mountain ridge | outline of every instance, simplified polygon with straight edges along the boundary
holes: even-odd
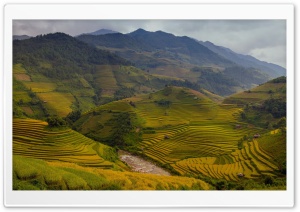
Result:
[[[216,53],[228,59],[233,61],[237,64],[247,68],[251,67],[260,69],[261,70],[268,74],[272,77],[278,77],[284,75],[286,75],[286,69],[276,64],[271,63],[259,60],[256,58],[250,55],[245,55],[238,53],[237,53],[230,49],[226,47],[220,46],[218,46],[213,43],[209,41],[197,41],[200,43]],[[272,71],[274,72],[276,73],[272,73]]]

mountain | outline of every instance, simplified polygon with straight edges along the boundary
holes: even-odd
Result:
[[[169,86],[155,93],[140,95],[102,105],[85,114],[75,122],[74,128],[86,136],[112,146],[134,152],[152,160],[178,175],[187,175],[207,180],[218,189],[217,185],[208,179],[224,180],[233,182],[231,189],[248,188],[248,180],[259,181],[264,179],[265,175],[276,177],[284,182],[285,158],[285,133],[277,129],[282,121],[278,118],[269,116],[269,119],[265,119],[265,115],[261,115],[261,120],[269,120],[272,126],[261,126],[260,122],[249,124],[248,120],[243,118],[244,107],[236,104],[220,103],[201,93],[187,88],[173,86]],[[279,79],[277,85],[284,86]],[[241,183],[241,177],[238,173],[242,173],[243,183]],[[259,91],[263,91],[262,87],[258,87]],[[282,90],[274,91],[274,95]],[[260,137],[253,139],[255,135]],[[273,90],[277,87],[273,85]],[[278,147],[277,151],[272,151]]]
[[[31,38],[31,36],[25,35],[13,35],[13,40],[23,40]]]
[[[101,49],[109,50],[120,56],[133,62],[138,67],[150,73],[154,74],[180,78],[198,84],[203,88],[220,95],[226,96],[242,90],[249,89],[270,79],[282,75],[270,68],[276,65],[271,65],[264,69],[266,63],[257,60],[248,56],[243,56],[248,58],[247,62],[241,63],[247,59],[238,59],[238,55],[229,49],[225,50],[229,52],[228,54],[221,54],[214,49],[220,49],[213,45],[204,44],[186,36],[181,37],[168,33],[162,31],[150,32],[143,29],[139,29],[127,34],[109,34],[96,36],[90,35],[83,35],[76,38],[80,40]],[[252,63],[259,65],[251,66]]]
[[[270,76],[253,67],[244,67],[228,60],[188,37],[179,37],[163,32],[150,32],[141,29],[125,35],[119,33],[100,35],[84,35],[75,38],[63,33],[55,33],[22,40],[13,40],[13,190],[169,190],[196,190],[205,189],[228,190],[286,190],[286,76],[270,80]],[[119,156],[117,150],[130,151],[127,159],[142,166],[139,160],[133,159],[138,155],[153,162],[149,167],[140,168],[123,163],[124,155]],[[160,165],[173,176],[153,176],[148,173]],[[89,44],[78,39],[90,39]],[[147,173],[133,173],[134,170]],[[218,95],[231,95],[225,98]]]
[[[92,70],[91,65],[101,65],[105,64],[118,65],[130,65],[130,62],[106,51],[92,47],[64,33],[55,33],[53,34],[41,35],[34,38],[20,41],[16,39],[13,44],[13,49],[14,53],[13,57],[14,63],[20,63],[28,68],[39,72],[51,77],[67,78],[75,74],[91,73]]]
[[[77,36],[84,35],[101,35],[110,34],[119,33],[119,32],[107,29],[102,29],[92,32],[88,33],[84,33]]]
[[[225,59],[225,58],[221,57],[202,45],[200,45],[192,39],[186,36],[181,37],[168,33],[161,31],[152,32],[146,31],[142,29],[139,29],[135,31],[128,34],[136,39],[141,42],[150,44],[157,50],[162,50],[171,52],[177,54],[182,54],[190,56],[190,62],[194,64],[201,65],[215,64],[216,65],[226,65],[224,66],[232,65],[232,62]]]
[[[13,144],[13,190],[141,190],[145,189],[154,190],[170,189],[174,190],[189,189],[210,189],[209,185],[201,180],[193,178],[173,176],[162,176],[131,172],[127,165],[121,162],[115,149],[90,139],[70,129],[62,129],[50,130],[46,122],[30,119],[13,119],[13,126],[14,131]]]
[[[273,78],[286,75],[286,69],[278,65],[261,61],[251,56],[247,55],[239,54],[227,48],[220,46],[218,46],[208,41],[204,42],[199,40],[199,44],[200,43],[208,48],[212,51],[222,56],[227,59],[232,61],[239,65],[240,65],[246,68],[250,68],[250,67],[258,69],[267,74]]]
[[[271,129],[275,128],[279,128],[280,126],[281,119],[286,117],[286,77],[282,76],[262,84],[258,86],[247,91],[242,92],[234,94],[224,99],[223,104],[236,104],[245,106],[242,116],[242,120],[258,126]]]
[[[125,49],[129,49],[137,51],[142,51],[140,50],[146,51],[150,51],[155,49],[150,45],[146,43],[142,42],[140,42],[136,39],[126,34],[119,33],[116,33],[112,34],[108,34],[95,36],[87,34],[81,35],[76,38],[82,41],[95,46],[111,48]]]
[[[159,54],[159,51],[165,51],[162,53],[172,55],[177,55],[177,59],[184,61],[185,59],[179,55],[181,54],[185,55],[190,63],[201,65],[215,64],[216,65],[220,64],[223,65],[232,65],[233,63],[218,55],[211,51],[207,48],[198,43],[192,39],[187,37],[179,37],[172,35],[174,34],[166,33],[161,31],[153,32],[146,31],[142,29],[139,29],[126,35],[114,35],[116,34],[111,35],[92,37],[82,35],[78,37],[78,39],[91,44],[100,46],[118,48],[122,48],[126,47],[133,50],[151,51]],[[116,40],[116,38],[121,38],[121,40]],[[153,56],[160,57],[159,55],[155,55]],[[118,42],[117,46],[114,42]],[[128,45],[132,43],[132,47]]]
[[[26,40],[15,40],[13,44],[14,56],[13,54],[14,98],[14,115],[20,117],[43,118],[50,115],[58,115],[64,118],[73,111],[79,110],[85,112],[98,105],[143,93],[149,93],[161,89],[167,85],[175,85],[189,87],[200,91],[200,86],[196,84],[174,77],[155,75],[150,74],[132,66],[130,62],[120,57],[105,50],[97,49],[70,36],[62,33],[56,33],[37,37]]]

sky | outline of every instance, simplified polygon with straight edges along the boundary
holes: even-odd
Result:
[[[209,41],[217,45],[226,47],[238,53],[253,56],[260,60],[276,64],[286,68],[286,22],[283,20],[14,20],[13,25],[13,35],[28,35],[33,36],[57,32],[62,32],[74,36],[84,33],[93,32],[102,29],[108,29],[123,33],[128,33],[140,28],[150,31],[156,31],[160,30],[166,32],[171,33],[177,36],[188,36],[201,41]]]

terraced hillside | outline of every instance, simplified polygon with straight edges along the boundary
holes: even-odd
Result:
[[[85,137],[82,135],[70,129],[51,131],[47,128],[47,123],[41,121],[30,119],[14,119],[13,126],[13,154],[26,157],[40,159],[48,161],[64,162],[75,163],[82,166],[103,168],[106,169],[111,169],[117,167],[115,163],[111,162],[117,159],[113,150],[109,147]]]
[[[207,190],[211,188],[208,184],[200,180],[192,178],[173,176],[163,176],[130,172],[123,172],[104,169],[79,166],[73,163],[51,162],[47,162],[43,160],[28,158],[21,156],[13,156],[13,163],[14,170],[13,175],[13,189],[16,190]]]
[[[233,104],[247,104],[261,103],[266,100],[271,98],[278,99],[282,99],[286,100],[286,77],[280,77],[260,85],[250,90],[234,94],[224,100],[224,103]]]
[[[93,74],[78,74],[66,79],[58,79],[51,77],[45,76],[45,74],[37,73],[25,68],[22,64],[19,63],[14,65],[14,88],[13,92],[14,96],[14,106],[18,108],[19,113],[32,118],[41,119],[48,115],[57,115],[65,117],[74,110],[80,110],[86,112],[97,105],[143,93],[147,93],[161,89],[167,84],[187,84],[183,80],[176,78],[161,76],[154,76],[132,66],[112,65],[95,65]]]
[[[80,132],[94,138],[105,139],[110,139],[114,130],[112,124],[115,116],[124,113],[130,113],[132,118],[131,121],[134,126],[131,130],[130,138],[133,138],[132,134],[140,137],[139,141],[134,143],[137,152],[182,175],[186,175],[208,177],[214,179],[224,179],[228,181],[239,181],[242,175],[242,179],[258,179],[264,176],[276,176],[280,171],[280,165],[275,160],[276,156],[272,155],[268,148],[264,148],[261,140],[267,138],[270,133],[268,129],[256,126],[245,121],[241,120],[241,114],[244,110],[244,108],[235,104],[220,104],[212,100],[203,94],[186,88],[174,87],[170,86],[158,92],[146,95],[142,95],[110,103],[99,107],[94,111],[85,114],[75,125]],[[278,133],[279,138],[277,140],[281,142],[281,148],[285,149],[285,138],[284,133]]]
[[[113,150],[109,147],[94,141],[70,129],[51,131],[47,128],[47,123],[41,121],[30,119],[14,119],[13,128],[13,189],[16,190],[180,190],[184,189],[195,190],[205,190],[210,189],[209,185],[203,181],[192,178],[169,176],[160,176],[156,175],[135,173],[125,171],[120,167],[126,167],[117,158]]]
[[[274,159],[269,152],[264,151],[260,146],[258,140],[252,140],[254,141],[244,143],[244,147],[240,150],[236,150],[233,152],[216,157],[212,157],[192,158],[182,160],[171,165],[174,169],[182,174],[186,174],[188,173],[194,175],[200,174],[204,176],[219,179],[225,179],[228,181],[237,181],[240,177],[249,178],[257,178],[263,175],[275,176],[276,172],[279,168],[274,162],[273,163]],[[243,174],[240,176],[238,175]]]

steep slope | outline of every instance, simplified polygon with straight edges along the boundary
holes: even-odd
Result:
[[[129,169],[122,162],[118,160],[115,150],[112,148],[90,139],[70,129],[49,129],[46,123],[41,121],[29,119],[14,119],[13,126],[13,190],[166,190],[180,190],[184,189],[199,190],[206,190],[210,188],[208,184],[200,180],[191,178],[171,176],[162,176],[147,174],[132,173],[124,170]]]
[[[227,98],[223,102],[226,104],[238,104],[244,106],[244,110],[242,114],[241,119],[255,125],[271,129],[275,128],[284,127],[286,123],[286,77],[279,77],[261,85],[254,88],[250,90],[235,94]]]
[[[14,82],[14,115],[19,117],[24,115],[29,117],[41,119],[49,115],[57,115],[65,117],[71,112],[75,110],[87,111],[95,106],[115,100],[132,96],[139,93],[147,93],[162,88],[167,84],[186,86],[195,86],[178,78],[162,76],[154,76],[130,65],[130,62],[106,51],[100,50],[90,46],[72,37],[62,33],[56,33],[43,36],[39,36],[27,40],[19,41],[14,41],[14,64],[13,68]]]
[[[141,42],[140,42],[136,39],[128,35],[120,33],[116,33],[114,34],[105,34],[97,36],[86,34],[78,36],[77,39],[92,45],[110,48],[120,48],[136,50],[136,51],[141,50],[145,51],[149,50],[153,50],[155,49],[148,44]]]
[[[13,190],[208,190],[212,187],[203,181],[198,179],[185,177],[171,176],[161,176],[149,174],[136,173],[125,171],[124,172],[93,168],[82,167],[75,164],[69,163],[45,162],[46,161],[29,158],[26,158],[18,156],[14,156],[13,159]]]
[[[212,51],[220,55],[229,60],[234,62],[239,65],[244,66],[242,67],[248,68],[250,67],[258,69],[267,74],[273,78],[281,76],[286,75],[286,71],[287,70],[282,67],[275,64],[269,63],[262,61],[259,60],[251,56],[236,53],[228,48],[222,47],[223,46],[218,46],[208,41],[204,42],[199,40],[199,44],[200,43],[208,48]]]
[[[50,77],[63,79],[74,76],[74,74],[83,74],[92,73],[93,65],[101,65],[105,64],[118,65],[130,65],[130,62],[108,52],[91,47],[84,43],[70,36],[63,33],[56,33],[52,34],[42,35],[33,38],[21,41],[15,40],[13,44],[13,60],[14,64],[20,63],[33,72],[38,72]]]
[[[185,88],[171,86],[152,94],[138,96],[110,103],[99,107],[95,110],[83,115],[75,124],[76,129],[87,136],[104,142],[110,145],[117,146],[147,157],[169,169],[181,175],[190,175],[199,177],[206,180],[211,179],[239,182],[242,180],[255,180],[259,185],[265,176],[273,177],[277,175],[283,182],[285,178],[283,171],[285,142],[286,138],[283,130],[273,130],[279,128],[278,124],[271,129],[256,123],[249,124],[247,120],[243,119],[244,107],[233,104],[219,104],[201,93]],[[273,139],[283,149],[277,154],[272,154],[269,139]],[[243,186],[247,188],[246,181]],[[273,119],[279,121],[278,117]],[[280,189],[285,188],[284,184]]]
[[[201,65],[213,65],[211,64],[220,65],[230,65],[233,63],[225,59],[226,58],[221,57],[202,45],[198,44],[197,42],[190,38],[186,36],[182,37],[177,37],[172,34],[161,31],[151,32],[146,31],[142,29],[139,29],[135,31],[128,34],[136,39],[141,42],[151,44],[151,46],[158,50],[162,50],[169,51],[176,54],[182,54],[190,56],[190,62],[194,64]]]
[[[249,66],[244,67],[231,58],[216,53],[192,38],[186,37],[179,37],[172,34],[160,31],[154,32],[145,31],[142,28],[128,34],[110,34],[97,36],[85,35],[76,38],[102,49],[112,51],[120,56],[132,61],[136,66],[149,73],[181,78],[197,84],[206,89],[219,95],[226,96],[242,90],[249,89],[257,85],[267,81],[278,74],[274,73],[269,73],[271,69],[269,67],[268,71],[259,70],[258,66],[253,67]]]

